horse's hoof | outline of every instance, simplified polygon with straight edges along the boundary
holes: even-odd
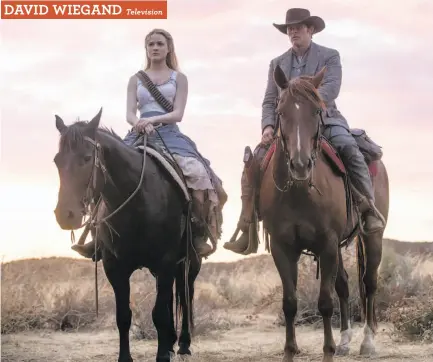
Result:
[[[334,360],[333,355],[324,355],[323,358],[322,362],[333,362]]]
[[[376,350],[374,345],[370,344],[362,344],[360,350],[360,355],[365,356],[372,356],[376,355]]]
[[[179,348],[177,354],[180,355],[190,355],[192,354],[189,348],[189,344],[181,342],[180,344],[179,342]]]
[[[294,359],[292,355],[286,354],[285,354],[283,358],[282,362],[294,362]]]
[[[183,347],[179,348],[179,349],[177,353],[179,355],[192,355],[192,354],[189,348],[187,347]]]
[[[167,355],[160,357],[157,356],[156,358],[156,362],[169,362],[174,361],[175,357],[175,353],[173,352],[169,352]]]
[[[348,345],[338,345],[336,349],[336,355],[339,356],[347,356],[349,353],[350,349]]]
[[[174,360],[178,361],[188,361],[190,357],[190,355],[184,354],[180,355],[178,355],[177,359]]]
[[[120,358],[119,357],[118,362],[133,362],[133,360],[131,356],[124,358]]]

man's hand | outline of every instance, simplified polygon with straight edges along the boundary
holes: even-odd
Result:
[[[144,131],[149,135],[154,131],[154,128],[152,122],[150,118],[141,118],[133,128],[138,133],[140,133]]]
[[[262,135],[262,143],[267,144],[271,143],[273,139],[274,127],[270,125],[266,127],[265,128]]]

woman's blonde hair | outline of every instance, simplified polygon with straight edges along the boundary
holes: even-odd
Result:
[[[147,46],[151,36],[155,34],[159,34],[165,37],[168,47],[168,53],[166,59],[166,63],[168,67],[174,70],[178,70],[178,62],[177,57],[175,51],[174,42],[172,37],[170,33],[163,29],[154,29],[146,35],[145,41],[146,57],[146,61],[145,70],[149,69],[150,65],[150,59],[147,53]]]

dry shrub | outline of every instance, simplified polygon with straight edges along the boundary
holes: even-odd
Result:
[[[407,337],[429,341],[433,341],[433,271],[430,260],[410,255],[398,255],[394,250],[386,248],[383,252],[383,258],[379,269],[378,288],[376,299],[377,312],[380,321],[393,323],[396,332]],[[317,307],[320,283],[315,278],[315,268],[310,260],[303,257],[299,264],[298,295],[298,305],[297,324],[314,324],[318,326],[322,326],[322,319]],[[349,276],[349,282],[351,317],[352,323],[361,321],[361,309],[357,279],[356,257],[355,259],[353,247],[345,252],[343,257],[346,270]],[[339,326],[340,318],[338,298],[334,292],[334,308],[333,322],[334,326]],[[272,296],[272,302],[278,302],[281,308],[282,290],[279,286]],[[276,323],[280,325],[285,325],[284,316],[280,308]],[[270,305],[269,300],[264,305]]]
[[[318,301],[320,289],[320,278],[316,280],[317,270],[317,264],[311,256],[302,255],[298,264],[298,273],[297,304],[298,308],[295,325],[310,324],[320,327],[322,323],[322,317],[318,309]],[[358,298],[357,272],[355,260],[353,257],[353,251],[349,249],[343,256],[345,268],[349,276],[349,302],[352,321],[356,321],[360,319],[361,307]],[[272,310],[277,312],[277,319],[275,323],[281,326],[285,326],[285,319],[282,310],[282,287],[280,285],[274,289],[272,294],[268,295],[256,309],[255,311]],[[334,307],[334,313],[332,319],[333,326],[339,326],[340,317],[339,302],[337,294],[333,293]]]
[[[236,308],[245,309],[254,307],[261,303],[262,299],[267,297],[277,286],[281,284],[279,276],[271,258],[267,255],[258,257],[248,258],[240,262],[228,263],[218,263],[205,265],[197,280],[197,298],[203,302],[207,299],[205,304],[212,304],[216,307],[223,308]]]
[[[51,278],[55,278],[55,272],[46,279],[35,271],[27,274],[25,269],[17,273],[8,274],[8,264],[2,269],[2,315],[1,334],[34,329],[49,329],[60,330],[79,329],[95,322],[96,318],[94,296],[94,283],[91,278],[83,278],[75,265],[68,271],[68,278],[76,273],[77,277],[73,280],[54,282]],[[111,307],[110,298],[111,292],[100,272],[99,283],[99,292],[103,302],[98,305],[102,314]]]
[[[396,332],[411,339],[420,340],[424,342],[433,342],[433,294],[430,290],[430,295],[408,298],[398,302],[395,302],[387,312],[387,317],[393,324]]]
[[[103,327],[116,328],[115,317],[115,303],[114,294],[102,268],[102,263],[98,263],[99,319],[96,319],[95,304],[94,263],[87,260],[77,260],[62,258],[48,258],[37,260],[27,260],[2,264],[2,285],[1,306],[2,317],[1,334],[12,333],[34,329],[79,330],[85,327],[92,328]],[[225,290],[222,275],[227,275],[224,270],[220,273],[209,273],[205,264],[202,273],[211,277],[207,281],[202,278],[196,282],[194,305],[195,333],[202,335],[214,330],[225,330],[244,323],[241,317],[239,321],[232,320],[223,308],[231,306],[232,302],[227,297],[239,300],[244,294],[236,294],[236,289],[242,281],[237,286],[233,279],[229,292]],[[151,317],[156,294],[155,280],[146,269],[135,271],[131,277],[131,292],[130,305],[132,313],[132,332],[137,338],[152,339],[156,337],[156,331]]]
[[[408,255],[404,256],[399,255],[394,252],[390,252],[385,256],[381,275],[381,286],[380,301],[385,308],[383,308],[383,318],[388,321],[392,322],[397,333],[408,338],[429,342],[433,342],[433,273],[430,267],[430,261],[422,258]]]
[[[193,310],[194,316],[194,335],[205,335],[213,331],[228,330],[237,326],[245,325],[247,321],[235,321],[229,313],[216,307],[214,299],[203,297],[208,294],[200,294],[194,300]],[[135,338],[148,340],[157,338],[157,333],[152,320],[152,312],[156,295],[155,291],[146,293],[135,293],[135,299],[131,301],[132,319],[132,332]],[[182,324],[182,315],[178,314],[178,325],[174,327],[180,332]],[[175,306],[174,311],[175,314]]]
[[[86,326],[91,328],[104,327],[116,328],[115,319],[115,302],[113,292],[99,262],[99,296],[100,318],[95,321],[94,265],[91,261],[60,258],[49,258],[38,260],[28,260],[3,264],[2,269],[2,333],[10,333],[31,329],[45,328],[56,329],[79,329]],[[249,314],[262,312],[277,315],[277,323],[284,324],[281,312],[282,302],[281,282],[272,259],[268,254],[249,258],[233,263],[204,263],[195,286],[194,310],[196,334],[201,335],[218,330],[224,330],[249,323]],[[397,332],[426,340],[432,339],[433,263],[413,256],[396,254],[391,248],[385,248],[379,273],[377,301],[378,320],[394,323]],[[146,269],[134,272],[131,279],[132,332],[137,339],[152,339],[157,336],[152,319],[152,310],[155,298],[155,280]],[[299,262],[298,285],[298,307],[297,324],[321,324],[322,319],[317,307],[320,280],[316,280],[317,266],[312,257],[303,256]],[[352,246],[343,250],[344,264],[349,276],[351,318],[353,323],[361,320],[355,250]],[[334,310],[333,325],[339,326],[338,296],[334,293]]]

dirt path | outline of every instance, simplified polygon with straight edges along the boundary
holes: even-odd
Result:
[[[116,329],[97,332],[64,333],[58,332],[33,332],[2,336],[2,362],[32,362],[41,361],[45,362],[112,361],[117,361],[117,354],[118,342]],[[269,318],[260,315],[251,326],[233,329],[225,332],[217,332],[205,337],[196,337],[192,346],[194,357],[189,360],[192,362],[218,362],[223,361],[252,362],[266,361],[281,362],[284,343],[284,328],[274,326]],[[381,324],[380,333],[376,339],[378,355],[373,358],[363,358],[359,356],[359,348],[362,338],[362,330],[359,326],[354,328],[354,335],[351,345],[350,355],[346,357],[336,357],[336,361],[343,362],[369,360],[389,362],[406,361],[417,362],[426,361],[433,361],[433,345],[426,345],[396,342],[391,339],[388,332],[390,327]],[[303,353],[297,357],[297,361],[321,361],[322,337],[322,329],[316,330],[310,327],[297,327],[297,334],[298,344]],[[131,338],[131,345],[134,361],[155,361],[156,341],[141,341]],[[336,343],[339,339],[339,331],[335,330]]]

